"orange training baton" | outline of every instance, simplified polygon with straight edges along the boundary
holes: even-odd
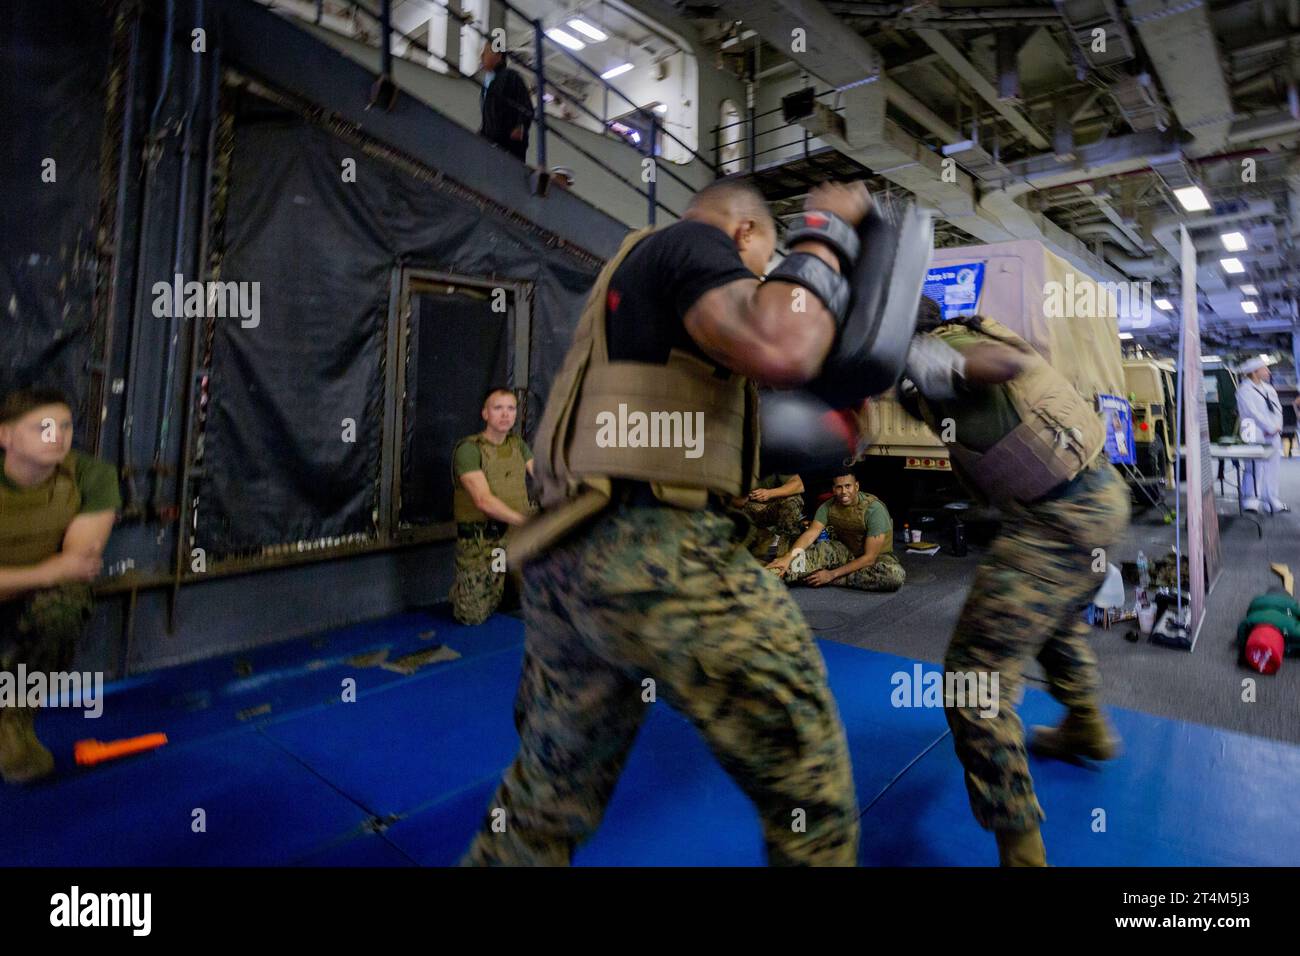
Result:
[[[76,742],[74,749],[75,763],[81,766],[87,766],[158,748],[168,743],[167,735],[161,733],[153,733],[136,737],[106,742],[91,739]]]

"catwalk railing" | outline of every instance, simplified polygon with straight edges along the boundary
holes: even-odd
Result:
[[[666,127],[654,110],[637,103],[566,48],[547,36],[542,19],[530,17],[505,0],[495,0],[506,11],[507,23],[512,16],[529,25],[533,36],[529,58],[514,50],[503,50],[505,57],[535,78],[535,101],[530,115],[535,126],[536,166],[546,173],[549,139],[558,140],[624,186],[645,197],[647,225],[655,225],[658,209],[680,219],[680,212],[664,204],[658,196],[657,179],[662,173],[692,194],[700,187],[686,180],[660,159],[658,145],[661,139],[670,140],[716,177],[720,175],[718,163],[705,157]],[[550,53],[558,53],[575,66],[578,72],[597,84],[607,100],[611,97],[630,106],[639,123],[649,130],[644,142],[635,143],[611,130],[609,118],[599,115],[547,73],[546,60]],[[546,109],[548,95],[553,102],[567,104],[598,125],[602,135],[637,154],[642,160],[641,184],[611,168],[608,163],[557,127]],[[347,0],[345,7],[370,19],[378,28],[378,43],[381,53],[380,82],[393,88],[393,38],[399,37],[423,56],[442,62],[448,75],[479,86],[472,76],[461,71],[458,65],[432,49],[431,44],[391,26],[392,0],[377,0],[378,8],[358,0]],[[459,20],[448,7],[448,17],[468,28],[486,43],[493,38],[470,19]],[[316,23],[324,23],[324,0],[315,0]]]

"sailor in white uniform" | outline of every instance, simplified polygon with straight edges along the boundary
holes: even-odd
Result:
[[[1240,381],[1236,393],[1240,435],[1245,442],[1268,445],[1274,450],[1268,459],[1250,462],[1242,474],[1243,509],[1257,511],[1263,502],[1273,512],[1290,510],[1279,496],[1279,475],[1281,452],[1282,407],[1276,391],[1269,382],[1270,375],[1266,358],[1255,357],[1242,364],[1238,370]]]

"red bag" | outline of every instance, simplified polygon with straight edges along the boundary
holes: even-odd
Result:
[[[1248,664],[1261,673],[1267,675],[1274,674],[1280,668],[1285,648],[1283,635],[1277,628],[1267,624],[1258,624],[1253,627],[1248,636],[1245,648],[1245,658]]]

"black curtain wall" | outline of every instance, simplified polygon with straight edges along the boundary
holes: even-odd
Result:
[[[98,262],[95,245],[99,211],[102,137],[104,133],[113,23],[110,13],[91,0],[49,0],[41,3],[9,2],[0,4],[0,117],[4,141],[0,154],[0,375],[0,396],[16,387],[46,384],[69,392],[78,411],[86,406],[87,369],[92,349],[92,311]],[[78,416],[77,435],[85,435],[85,416]]]
[[[249,301],[255,287],[258,316],[215,318],[199,503],[198,543],[219,555],[321,537],[374,533],[378,511],[388,318],[394,271],[400,266],[532,284],[529,436],[599,264],[548,244],[546,236],[414,173],[254,95],[232,92],[228,99],[234,122],[220,261],[220,281],[242,283]],[[419,314],[418,341],[455,340],[467,327],[452,312],[440,328],[436,310]],[[462,374],[442,383],[420,379],[418,389],[423,396],[456,387]],[[481,428],[476,406],[463,424],[464,435]],[[463,354],[500,354],[495,340]],[[439,449],[428,456],[444,462],[451,449]],[[484,324],[484,334],[500,335],[499,327]]]

